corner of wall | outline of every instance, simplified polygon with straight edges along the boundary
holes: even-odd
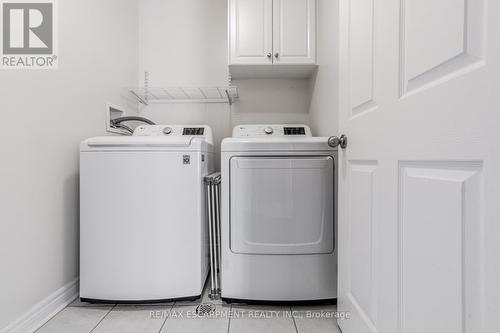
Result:
[[[311,127],[314,135],[321,136],[328,136],[336,134],[338,130],[338,27],[338,1],[326,0],[317,0],[318,11],[317,26],[317,56],[319,67],[316,75],[311,78],[310,86],[311,94],[311,102],[309,110]]]

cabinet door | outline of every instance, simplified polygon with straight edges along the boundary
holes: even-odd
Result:
[[[273,0],[230,0],[230,64],[272,64],[272,22]]]
[[[274,38],[273,43],[274,54],[273,55],[275,64],[316,64],[316,0],[274,0],[273,23]]]

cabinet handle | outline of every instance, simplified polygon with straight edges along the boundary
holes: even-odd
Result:
[[[279,58],[279,54],[277,51],[275,54],[275,58],[278,59]]]
[[[270,60],[272,56],[272,54],[270,53],[268,53],[267,56]]]

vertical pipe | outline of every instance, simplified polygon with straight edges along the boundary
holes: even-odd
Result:
[[[221,182],[220,173],[215,173],[205,177],[206,198],[209,234],[210,258],[210,275],[211,285],[210,298],[215,299],[220,296],[220,277],[219,273],[221,265],[221,241],[220,204]]]
[[[213,237],[214,259],[214,266],[215,294],[218,294],[219,286],[217,276],[218,278],[218,267],[217,244],[217,230],[216,225],[217,217],[217,213],[215,208],[217,203],[215,194],[216,192],[216,186],[214,180],[214,178],[212,178],[211,185],[211,192],[212,210],[213,216],[212,220],[213,222],[212,227]]]
[[[210,273],[211,287],[210,296],[212,296],[215,288],[214,283],[214,268],[213,261],[214,255],[212,227],[212,208],[210,184],[211,183],[210,179],[206,179],[205,181],[206,193],[206,197],[208,212],[208,221],[209,241],[210,263]]]
[[[217,269],[219,273],[221,269],[221,233],[220,226],[221,228],[220,221],[221,220],[220,213],[220,181],[219,177],[215,183],[216,184],[215,191],[215,216],[216,216],[215,220],[216,226],[216,237],[217,241],[216,246],[216,253],[218,261],[218,264]],[[219,292],[220,290],[220,283],[219,285]],[[219,274],[218,277],[220,276]]]

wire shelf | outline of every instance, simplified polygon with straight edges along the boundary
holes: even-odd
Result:
[[[137,99],[139,103],[146,105],[153,103],[228,103],[231,105],[239,98],[237,86],[228,86],[226,87],[150,87],[130,88],[129,90]]]

